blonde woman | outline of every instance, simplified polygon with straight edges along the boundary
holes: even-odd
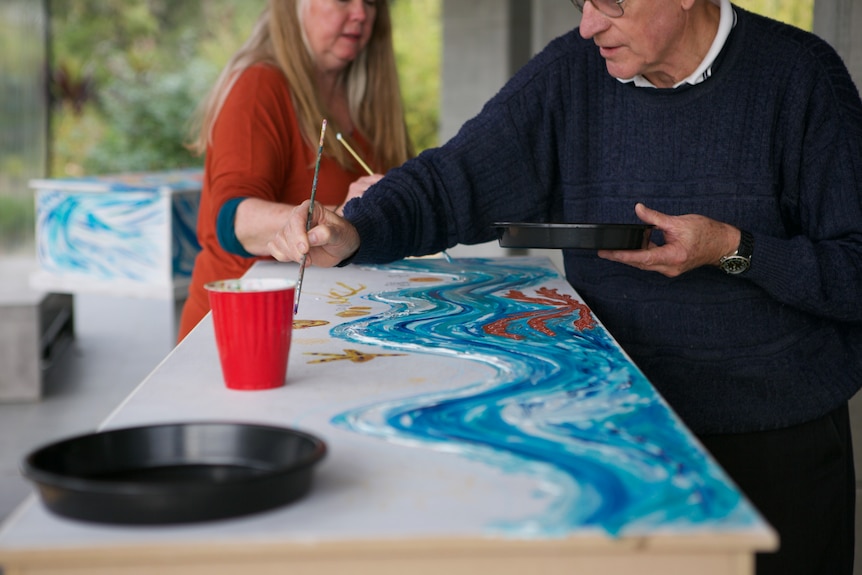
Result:
[[[202,249],[195,262],[189,294],[182,313],[178,337],[181,341],[210,309],[203,285],[215,280],[241,276],[256,260],[271,257],[267,244],[284,225],[291,209],[310,196],[322,119],[328,122],[323,158],[320,164],[316,200],[338,211],[347,200],[359,194],[384,173],[414,155],[406,129],[392,43],[390,14],[387,0],[270,0],[245,44],[230,59],[199,111],[190,147],[206,156],[197,234]],[[376,174],[368,176],[335,138],[340,131]]]

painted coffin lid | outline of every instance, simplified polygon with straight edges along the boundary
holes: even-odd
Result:
[[[196,236],[196,223],[201,185],[202,169],[145,173],[134,173],[66,179],[34,180],[29,184],[36,189],[36,239],[41,273],[34,275],[34,287],[56,291],[97,291],[120,295],[145,295],[160,294],[172,296],[179,282],[181,291],[187,285],[199,246]]]
[[[488,525],[492,531],[513,536],[558,536],[595,528],[610,535],[750,527],[762,521],[592,313],[567,284],[560,289],[561,278],[552,266],[526,265],[521,257],[491,260],[405,260],[379,269],[404,274],[404,287],[369,294],[366,299],[387,304],[391,310],[335,326],[331,334],[345,340],[378,345],[393,351],[422,352],[460,357],[487,364],[496,375],[456,389],[366,405],[338,414],[331,420],[335,425],[389,441],[453,453],[495,466],[507,473],[534,475],[549,502],[543,514]],[[355,303],[341,311],[362,310]]]

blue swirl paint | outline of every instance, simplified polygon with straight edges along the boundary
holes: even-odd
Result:
[[[37,209],[38,246],[40,263],[43,268],[52,272],[84,274],[97,279],[127,279],[137,281],[147,281],[159,277],[161,256],[167,237],[159,231],[166,229],[167,217],[163,205],[166,199],[158,194],[143,192],[128,192],[123,194],[81,193],[68,193],[60,191],[41,191],[38,196]]]
[[[41,268],[59,275],[76,274],[99,280],[118,280],[160,284],[175,278],[187,278],[191,276],[194,260],[200,248],[196,235],[196,224],[199,202],[200,179],[194,180],[195,171],[181,171],[163,174],[131,174],[126,182],[119,176],[113,178],[83,178],[79,180],[56,180],[53,188],[42,188],[37,195],[37,246]],[[105,187],[103,191],[76,191],[64,187],[88,185]]]
[[[492,379],[474,382],[463,388],[361,407],[334,417],[333,424],[395,442],[447,451],[496,466],[507,473],[529,474],[539,481],[537,496],[547,501],[544,512],[536,516],[487,526],[492,532],[516,535],[562,536],[577,531],[598,529],[613,535],[653,532],[657,529],[679,531],[748,527],[758,523],[758,517],[717,466],[707,458],[686,429],[600,324],[591,329],[576,329],[572,315],[547,320],[548,334],[527,325],[529,317],[553,311],[553,306],[505,297],[510,289],[529,294],[559,275],[552,269],[515,260],[407,260],[379,268],[394,273],[439,275],[444,282],[373,294],[370,299],[390,305],[388,311],[335,327],[332,336],[392,349],[448,355],[483,362],[496,370]],[[515,316],[507,331],[523,338],[518,340],[484,332],[483,327],[493,321]]]

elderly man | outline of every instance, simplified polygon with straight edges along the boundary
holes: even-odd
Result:
[[[846,68],[832,48],[814,35],[734,7],[726,0],[574,0],[584,14],[579,29],[558,38],[520,70],[452,140],[393,171],[344,209],[344,220],[318,206],[310,233],[304,229],[308,205],[297,207],[290,223],[269,245],[281,260],[298,260],[305,253],[315,265],[381,262],[494,239],[493,221],[644,222],[657,226],[649,249],[631,251],[564,251],[566,276],[645,374],[780,533],[780,552],[757,557],[758,573],[850,575],[853,563],[854,478],[847,402],[862,385],[862,105]]]

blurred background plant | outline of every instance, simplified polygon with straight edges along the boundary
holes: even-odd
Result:
[[[158,170],[201,165],[202,159],[191,155],[183,146],[189,116],[210,87],[223,64],[246,37],[265,0],[203,0],[175,2],[164,0],[53,0],[51,16],[53,43],[53,149],[50,176],[59,177],[108,172]],[[440,50],[439,0],[396,0],[393,5],[396,50],[411,134],[420,150],[436,144]]]
[[[742,8],[771,17],[809,31],[813,29],[814,0],[732,0],[734,4]]]
[[[0,81],[0,253],[29,247],[34,231],[33,196],[26,183],[31,176],[57,178],[126,171],[158,170],[202,165],[202,158],[192,156],[183,146],[189,117],[225,62],[245,38],[266,0],[40,0],[0,0],[0,60],[4,70]],[[419,152],[438,143],[441,55],[441,0],[392,0],[396,53],[405,103],[408,128]],[[811,30],[813,17],[813,0],[739,0],[737,5]],[[50,91],[50,132],[28,115],[27,104],[47,85]],[[49,14],[50,41],[46,44],[39,34],[45,23],[36,21],[37,15]],[[47,60],[47,70],[38,63]]]
[[[189,117],[233,47],[238,45],[265,3],[261,0],[206,0],[173,2],[166,0],[50,0],[52,48],[51,52],[52,148],[49,177],[68,177],[89,174],[157,170],[200,165],[202,160],[191,155],[183,146]]]

